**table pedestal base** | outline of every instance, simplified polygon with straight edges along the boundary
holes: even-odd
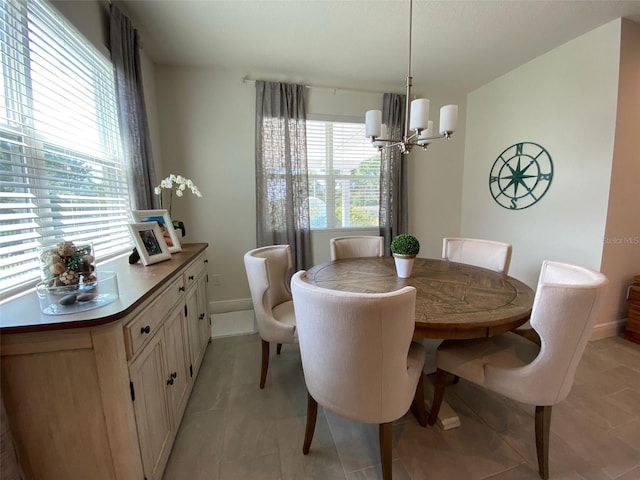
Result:
[[[444,430],[447,430],[459,427],[461,425],[459,417],[450,405],[443,399],[437,419],[438,426]],[[431,402],[433,398],[434,387],[430,380],[430,376],[427,374],[424,382],[425,408],[428,416],[431,410]]]
[[[435,379],[437,369],[436,354],[437,349],[443,340],[435,339],[419,339],[425,348],[426,357],[423,369],[424,379],[424,387],[425,409],[428,415],[431,410],[431,403],[433,398],[434,390],[433,382]],[[461,425],[459,417],[449,404],[443,399],[436,423],[444,430],[447,430],[459,427]]]

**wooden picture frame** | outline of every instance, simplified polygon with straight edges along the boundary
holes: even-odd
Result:
[[[165,241],[162,232],[158,223],[154,222],[149,222],[129,224],[128,226],[137,249],[139,255],[142,262],[145,266],[166,260],[171,259],[171,254]]]
[[[159,209],[157,210],[136,210],[132,211],[134,223],[142,223],[155,221],[158,222],[166,244],[170,253],[178,252],[182,250],[181,245],[180,238],[174,228],[172,221],[168,212],[166,209]]]

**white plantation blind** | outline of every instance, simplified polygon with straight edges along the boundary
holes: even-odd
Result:
[[[307,156],[309,175],[309,197],[310,221],[312,229],[333,228],[376,227],[379,223],[380,169],[380,155],[365,136],[365,125],[360,123],[317,121],[307,120]]]
[[[121,148],[112,64],[68,24],[54,8],[40,0],[0,0],[0,53],[1,57],[0,96],[0,293],[5,294],[40,278],[37,247],[68,240],[78,243],[92,242],[98,259],[133,247],[127,227],[130,217],[129,196]]]

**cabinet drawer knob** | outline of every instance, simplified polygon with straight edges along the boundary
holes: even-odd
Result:
[[[184,286],[180,286],[179,289],[179,291],[183,292],[185,291],[185,287]]]
[[[140,333],[143,334],[149,334],[151,330],[149,325],[146,326],[141,328]]]
[[[209,262],[207,258],[206,260],[205,258],[204,263],[208,263]]]
[[[173,372],[170,376],[175,379],[177,376],[177,372]]]
[[[172,385],[174,384],[174,380],[173,378],[169,378],[171,379],[167,380],[167,385]]]
[[[188,278],[190,280],[194,280],[194,276],[193,275],[189,275]]]
[[[205,316],[204,312],[203,314],[202,312],[199,316],[199,320],[203,320]]]

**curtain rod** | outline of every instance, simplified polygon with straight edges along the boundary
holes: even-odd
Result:
[[[384,92],[377,91],[371,90],[359,89],[339,87],[328,86],[318,85],[313,85],[305,84],[304,86],[310,89],[325,90],[329,90],[334,92],[334,94],[338,92],[364,93],[365,94],[383,94]],[[246,77],[242,77],[243,83],[247,83],[255,85],[256,80]]]

